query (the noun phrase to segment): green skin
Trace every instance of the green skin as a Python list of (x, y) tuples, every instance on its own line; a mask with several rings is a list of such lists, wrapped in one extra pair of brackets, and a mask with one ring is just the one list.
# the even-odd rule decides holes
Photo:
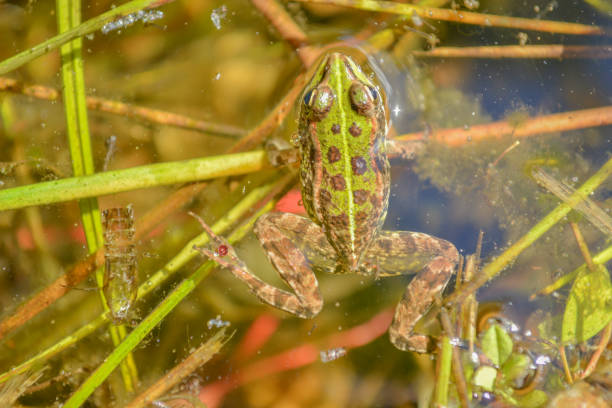
[(396, 309), (394, 319), (389, 329), (390, 340), (398, 349), (425, 352), (432, 350), (433, 343), (428, 336), (413, 333), (414, 326), (444, 288), (452, 275), (459, 258), (456, 248), (447, 241), (418, 232), (381, 230), (387, 211), (390, 185), (389, 164), (385, 149), (387, 125), (381, 91), (361, 70), (351, 58), (341, 53), (330, 53), (320, 62), (300, 101), (299, 134), (296, 140), (301, 156), (300, 177), (303, 201), (309, 218), (287, 213), (269, 213), (256, 220), (255, 232), (273, 265), (294, 292), (289, 292), (270, 285), (253, 274), (226, 241), (212, 233), (209, 227), (201, 222), (217, 247), (229, 248), (225, 256), (203, 247), (197, 249), (229, 270), (247, 285), (260, 300), (302, 318), (313, 318), (322, 308), (323, 302), (314, 272), (353, 273), (377, 277), (417, 273), (407, 287)]

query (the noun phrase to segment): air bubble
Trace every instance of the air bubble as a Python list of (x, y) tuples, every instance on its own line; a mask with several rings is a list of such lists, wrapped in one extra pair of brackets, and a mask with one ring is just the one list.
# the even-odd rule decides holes
[(156, 20), (160, 19), (164, 17), (164, 13), (160, 10), (156, 10), (146, 11), (141, 10), (139, 11), (117, 19), (106, 24), (100, 29), (103, 34), (108, 34), (109, 32), (133, 25), (135, 23), (138, 21), (142, 21), (144, 23), (149, 23)]
[(224, 4), (220, 7), (212, 10), (211, 16), (210, 17), (213, 24), (217, 30), (221, 30), (221, 22), (226, 16), (227, 12), (227, 8)]
[(323, 363), (327, 363), (333, 361), (346, 355), (347, 351), (344, 347), (339, 347), (323, 351), (320, 351), (320, 358)]
[(213, 328), (213, 327), (218, 328), (230, 326), (230, 322), (222, 320), (220, 315), (217, 315), (215, 319), (211, 319), (207, 322), (207, 326), (209, 330)]

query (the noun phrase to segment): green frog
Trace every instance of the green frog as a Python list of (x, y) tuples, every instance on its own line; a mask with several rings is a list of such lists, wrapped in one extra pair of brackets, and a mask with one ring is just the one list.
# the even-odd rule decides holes
[(293, 291), (282, 290), (263, 281), (253, 274), (228, 243), (216, 235), (202, 222), (217, 249), (196, 248), (202, 253), (228, 269), (247, 286), (261, 301), (302, 318), (312, 318), (321, 311), (323, 303), (315, 272), (352, 273), (378, 277), (417, 274), (407, 286), (396, 310), (389, 332), (391, 342), (400, 350), (409, 350), (423, 353), (432, 350), (433, 343), (429, 337), (412, 332), (415, 325), (447, 284), (459, 259), (458, 251), (450, 242), (418, 232), (381, 230), (388, 208), (390, 184), (390, 170), (386, 150), (387, 118), (381, 89), (361, 69), (351, 57), (340, 52), (334, 52), (325, 56), (318, 65), (299, 102), (299, 131), (295, 139), (301, 159), (299, 171), (302, 199), (309, 218), (289, 213), (267, 213), (257, 220), (254, 230), (272, 264)]

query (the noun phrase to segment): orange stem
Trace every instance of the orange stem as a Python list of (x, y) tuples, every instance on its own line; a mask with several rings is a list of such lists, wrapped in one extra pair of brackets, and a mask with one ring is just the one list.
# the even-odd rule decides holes
[[(499, 139), (511, 135), (516, 138), (522, 138), (544, 133), (548, 133), (572, 130), (591, 127), (612, 125), (612, 106), (601, 107), (581, 110), (571, 111), (531, 118), (518, 123), (514, 121), (501, 121), (485, 124), (472, 126), (467, 129), (463, 128), (457, 128), (434, 130), (428, 138), (452, 146), (460, 146), (468, 143), (495, 138)], [(423, 139), (427, 137), (424, 132), (419, 132), (397, 136), (395, 140), (407, 141)]]

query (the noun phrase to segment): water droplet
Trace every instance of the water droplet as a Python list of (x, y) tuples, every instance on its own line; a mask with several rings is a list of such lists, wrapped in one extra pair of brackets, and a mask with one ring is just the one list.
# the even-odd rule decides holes
[(335, 360), (346, 355), (347, 352), (345, 348), (341, 347), (337, 347), (339, 348), (335, 348), (323, 351), (320, 351), (320, 358), (323, 363), (327, 363)]
[(221, 20), (225, 18), (227, 13), (227, 8), (224, 4), (220, 7), (212, 10), (211, 15), (210, 17), (213, 24), (217, 30), (221, 30)]
[(215, 319), (211, 319), (207, 322), (207, 326), (209, 330), (213, 328), (213, 327), (218, 328), (230, 326), (230, 322), (222, 320), (220, 315), (217, 315)]

